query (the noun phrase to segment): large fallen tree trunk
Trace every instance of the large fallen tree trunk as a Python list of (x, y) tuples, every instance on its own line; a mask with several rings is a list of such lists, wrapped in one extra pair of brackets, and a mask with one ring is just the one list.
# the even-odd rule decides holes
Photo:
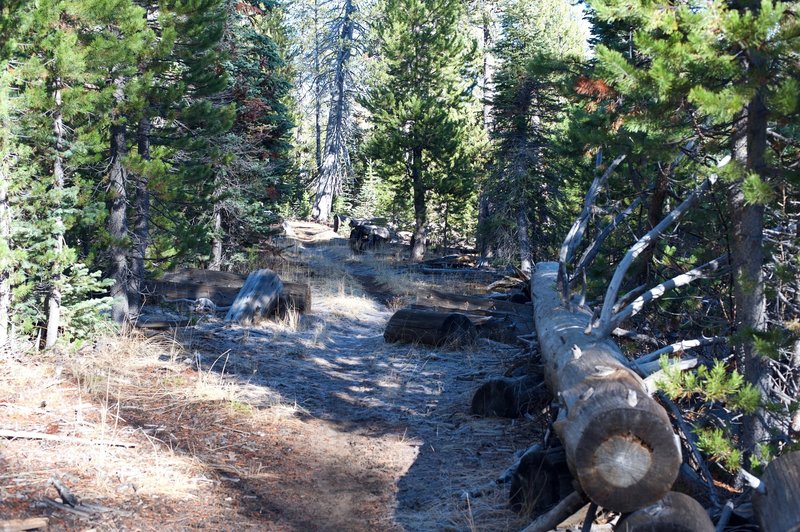
[(668, 493), (677, 476), (681, 462), (680, 448), (669, 419), (663, 408), (647, 394), (640, 377), (630, 370), (618, 346), (607, 338), (601, 339), (585, 334), (591, 317), (587, 311), (566, 309), (556, 289), (556, 283), (559, 267), (557, 263), (538, 263), (532, 281), (532, 291), (534, 298), (534, 318), (548, 387), (559, 400), (560, 410), (554, 428), (565, 448), (568, 465), (584, 493), (599, 506), (621, 512), (630, 512), (656, 502)]
[(384, 337), (387, 342), (396, 342), (419, 343), (428, 345), (441, 346), (445, 345), (451, 347), (467, 345), (474, 343), (477, 337), (477, 331), (472, 322), (464, 314), (439, 312), (406, 308), (398, 311), (390, 318), (385, 330)]
[(792, 452), (779, 457), (768, 465), (762, 478), (763, 486), (763, 493), (756, 491), (753, 495), (753, 505), (759, 524), (764, 532), (792, 531), (800, 531), (800, 507), (798, 503), (800, 499), (800, 452)]

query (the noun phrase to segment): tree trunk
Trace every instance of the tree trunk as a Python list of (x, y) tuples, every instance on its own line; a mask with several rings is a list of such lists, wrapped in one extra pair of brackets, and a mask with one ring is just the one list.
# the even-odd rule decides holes
[(392, 316), (386, 326), (384, 337), (385, 341), (391, 343), (395, 342), (418, 343), (427, 345), (452, 347), (470, 345), (477, 339), (477, 332), (475, 327), (467, 317), (458, 313), (443, 313), (425, 310), (407, 309), (401, 309)]
[(415, 230), (412, 239), (411, 260), (417, 261), (421, 261), (424, 257), (426, 249), (426, 228), (427, 220), (425, 190), (422, 173), (422, 147), (416, 147), (412, 149), (411, 160), (411, 174), (413, 189), (413, 200), (415, 216)]
[(128, 280), (130, 272), (127, 254), (128, 250), (127, 197), (126, 189), (127, 179), (127, 171), (122, 162), (126, 152), (126, 128), (119, 110), (123, 102), (123, 78), (118, 78), (114, 80), (115, 88), (114, 96), (116, 109), (112, 115), (110, 151), (111, 163), (109, 178), (109, 209), (108, 230), (110, 238), (111, 277), (114, 282), (109, 292), (113, 299), (112, 306), (112, 319), (125, 329), (129, 318), (129, 307)]
[(569, 466), (584, 493), (599, 506), (621, 512), (633, 511), (661, 499), (670, 489), (677, 476), (681, 461), (681, 450), (665, 410), (648, 395), (641, 379), (627, 367), (627, 362), (617, 345), (607, 338), (598, 340), (584, 332), (592, 316), (581, 310), (570, 311), (565, 308), (556, 289), (558, 263), (538, 263), (532, 279), (535, 324), (548, 387), (559, 400), (559, 415), (553, 426), (565, 448)]
[(530, 275), (532, 268), (532, 254), (529, 231), (530, 231), (525, 202), (521, 200), (517, 208), (517, 220), (518, 240), (521, 265), (520, 270), (527, 275)]
[(753, 493), (753, 506), (762, 532), (772, 532), (795, 531), (800, 530), (800, 508), (797, 503), (800, 499), (800, 452), (794, 451), (779, 457), (768, 465), (762, 479), (766, 493)]
[(325, 140), (324, 156), (320, 170), (312, 216), (315, 221), (322, 223), (327, 222), (331, 213), (333, 197), (340, 191), (342, 184), (342, 176), (346, 173), (349, 162), (347, 143), (346, 121), (349, 110), (346, 82), (348, 62), (352, 53), (355, 7), (352, 0), (345, 0), (341, 34), (338, 41), (339, 48), (336, 55), (335, 74)]
[(480, 194), (478, 212), (477, 239), (479, 257), (478, 266), (488, 266), (490, 260), (494, 255), (494, 248), (493, 235), (490, 230), (492, 210), (491, 201), (488, 190), (484, 189)]
[(669, 492), (663, 499), (652, 505), (642, 508), (623, 518), (615, 528), (615, 530), (629, 532), (647, 532), (658, 531), (683, 532), (713, 532), (715, 528), (703, 506), (690, 496), (676, 492)]
[[(135, 251), (132, 263), (131, 281), (129, 293), (130, 305), (138, 312), (142, 304), (142, 294), (146, 277), (145, 261), (149, 242), (149, 212), (150, 206), (149, 179), (145, 172), (136, 176), (136, 201), (135, 206), (136, 216), (134, 226)], [(151, 121), (145, 110), (145, 114), (141, 117), (137, 129), (137, 150), (140, 157), (143, 161), (151, 160), (150, 147), (150, 139)]]
[[(763, 263), (764, 259), (763, 240), (764, 206), (747, 202), (743, 191), (744, 176), (731, 184), (728, 193), (729, 210), (731, 214), (730, 233), (731, 262), (735, 304), (735, 326), (741, 340), (735, 347), (737, 363), (747, 382), (755, 386), (766, 400), (770, 386), (767, 360), (754, 350), (753, 332), (762, 331), (766, 329), (766, 301), (764, 291)], [(743, 168), (745, 173), (763, 174), (765, 163), (767, 116), (763, 89), (760, 89), (742, 113), (734, 127), (733, 146), (733, 157)], [(761, 407), (753, 414), (746, 414), (742, 426), (742, 443), (746, 453), (758, 453), (758, 444), (769, 440), (769, 432), (766, 421), (767, 412)]]
[[(60, 324), (62, 297), (61, 290), (64, 244), (64, 224), (59, 212), (63, 205), (55, 205), (56, 212), (54, 222), (55, 230), (53, 235), (54, 259), (52, 270), (51, 286), (48, 301), (48, 319), (45, 344), (46, 349), (53, 347), (57, 341)], [(56, 79), (53, 94), (55, 106), (53, 118), (53, 127), (55, 139), (55, 148), (53, 166), (53, 190), (58, 202), (62, 201), (61, 194), (64, 188), (64, 173), (62, 153), (63, 148), (64, 128), (62, 109), (62, 96), (60, 84), (60, 79)]]
[(315, 0), (314, 5), (314, 72), (315, 76), (314, 81), (315, 95), (314, 93), (315, 103), (315, 160), (316, 164), (315, 169), (315, 175), (320, 172), (322, 162), (321, 129), (321, 81), (320, 77), (321, 75), (319, 59), (320, 50), (319, 37), (319, 0)]
[(225, 322), (234, 322), (242, 324), (248, 324), (260, 318), (268, 316), (276, 309), (283, 286), (281, 281), (277, 274), (268, 269), (262, 269), (250, 273), (248, 277), (232, 305), (225, 318)]
[(222, 264), (223, 239), (222, 230), (222, 205), (219, 199), (219, 191), (215, 191), (215, 199), (213, 207), (213, 216), (214, 224), (212, 242), (212, 254), (208, 269), (214, 271), (220, 271)]
[[(4, 150), (0, 150), (0, 349), (8, 343), (8, 336), (10, 316), (11, 288), (10, 284), (11, 264), (10, 256), (11, 248), (11, 211), (8, 197), (10, 177), (8, 173), (8, 168), (5, 161), (6, 153), (4, 152), (5, 146), (0, 146)], [(6, 124), (0, 124), (1, 128)]]

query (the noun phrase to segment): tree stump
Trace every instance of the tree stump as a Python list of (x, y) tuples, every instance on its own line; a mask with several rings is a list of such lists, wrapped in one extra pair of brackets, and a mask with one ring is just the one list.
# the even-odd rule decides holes
[(615, 531), (626, 532), (714, 532), (715, 528), (707, 513), (700, 503), (691, 497), (682, 493), (674, 492), (669, 492), (665, 497), (656, 503), (638, 510), (623, 518), (615, 528)]
[(477, 337), (476, 328), (468, 318), (462, 314), (456, 313), (445, 313), (414, 309), (401, 309), (392, 316), (387, 324), (384, 335), (385, 341), (390, 343), (397, 342), (417, 343), (436, 346), (458, 347), (473, 344)]
[(283, 286), (279, 276), (269, 269), (262, 269), (250, 273), (225, 318), (225, 322), (234, 322), (242, 324), (248, 324), (259, 318), (265, 317), (275, 311)]
[(800, 531), (800, 467), (800, 451), (796, 451), (781, 456), (772, 461), (767, 467), (762, 478), (765, 490), (763, 494), (757, 492), (753, 494), (753, 505), (762, 531), (769, 532)]
[(664, 409), (647, 394), (642, 379), (629, 369), (619, 347), (608, 338), (599, 338), (584, 333), (591, 317), (587, 311), (565, 309), (556, 290), (557, 263), (538, 263), (532, 281), (532, 292), (534, 296), (534, 316), (541, 355), (545, 368), (545, 380), (553, 395), (558, 398), (560, 410), (554, 428), (565, 448), (569, 467), (585, 495), (601, 507), (624, 513), (633, 511), (659, 501), (669, 492), (677, 476), (682, 459), (679, 443)]

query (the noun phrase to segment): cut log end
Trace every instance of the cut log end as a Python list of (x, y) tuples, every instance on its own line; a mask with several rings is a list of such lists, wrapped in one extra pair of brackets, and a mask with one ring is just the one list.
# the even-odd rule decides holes
[(766, 493), (753, 493), (753, 506), (762, 530), (766, 532), (775, 532), (787, 530), (796, 531), (800, 530), (800, 508), (797, 503), (800, 498), (800, 452), (796, 451), (780, 456), (768, 465), (762, 478)]
[(621, 512), (629, 512), (656, 502), (668, 492), (676, 479), (681, 460), (681, 453), (672, 431), (663, 422), (661, 416), (645, 410), (625, 408), (605, 411), (597, 415), (584, 429), (574, 453), (577, 478), (584, 491), (592, 493), (592, 500), (602, 507), (614, 509)]
[(685, 494), (670, 491), (664, 498), (651, 505), (638, 510), (620, 521), (615, 530), (629, 532), (714, 532), (714, 527), (706, 511), (697, 501)]

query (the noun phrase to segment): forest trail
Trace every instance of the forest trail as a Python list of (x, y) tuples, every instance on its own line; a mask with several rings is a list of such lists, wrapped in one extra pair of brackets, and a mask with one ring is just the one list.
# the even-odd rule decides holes
[[(127, 511), (106, 513), (90, 522), (105, 529), (187, 529), (202, 525), (216, 529), (301, 530), (515, 530), (526, 523), (507, 508), (507, 487), (473, 500), (464, 499), (463, 492), (490, 483), (514, 461), (514, 455), (540, 438), (543, 423), (533, 418), (518, 420), (476, 418), (469, 413), (471, 396), (485, 378), (503, 373), (522, 353), (518, 348), (483, 339), (467, 351), (385, 343), (381, 334), (394, 306), (409, 302), (409, 295), (431, 280), (416, 279), (402, 269), (393, 253), (353, 255), (345, 240), (321, 225), (297, 222), (289, 226), (293, 236), (282, 243), (287, 261), (276, 269), (285, 280), (304, 280), (312, 285), (312, 312), (303, 316), (291, 315), (253, 327), (224, 327), (219, 318), (202, 318), (175, 338), (181, 348), (167, 351), (158, 343), (121, 384), (113, 378), (82, 390), (108, 406), (110, 393), (125, 427), (115, 425), (115, 436), (140, 442), (138, 449), (107, 449), (110, 470), (83, 474), (75, 464), (62, 464), (52, 457), (54, 470), (75, 468), (67, 477), (79, 493), (96, 494), (93, 502)], [(116, 490), (127, 484), (117, 471), (136, 468), (138, 488), (131, 493)], [(73, 515), (49, 511), (68, 527), (90, 524)], [(191, 461), (182, 476), (164, 461)], [(154, 476), (171, 478), (167, 487), (146, 479)], [(104, 488), (91, 489), (92, 483), (108, 474)], [(453, 291), (459, 281), (436, 279)], [(16, 453), (8, 447), (3, 458), (10, 463)], [(46, 490), (46, 481), (40, 479), (31, 486)]]

